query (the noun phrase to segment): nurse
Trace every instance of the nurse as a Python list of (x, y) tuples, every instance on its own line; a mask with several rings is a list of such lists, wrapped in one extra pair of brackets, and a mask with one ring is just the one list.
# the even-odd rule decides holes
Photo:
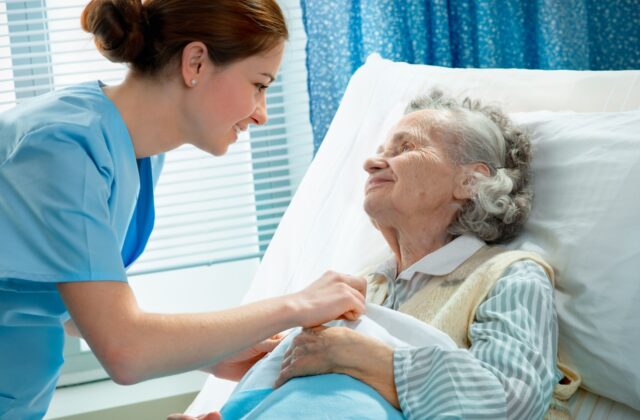
[(226, 378), (240, 378), (258, 356), (272, 349), (278, 340), (271, 336), (293, 326), (314, 326), (340, 317), (355, 319), (364, 311), (364, 280), (328, 272), (309, 287), (297, 293), (214, 313), (167, 315), (143, 312), (137, 305), (124, 270), (141, 254), (153, 227), (153, 181), (160, 169), (162, 153), (187, 143), (218, 156), (251, 124), (260, 125), (266, 123), (265, 93), (278, 71), (288, 33), (282, 13), (274, 0), (146, 0), (93, 0), (86, 6), (81, 19), (83, 28), (94, 35), (96, 46), (111, 61), (128, 63), (130, 69), (123, 83), (110, 87), (98, 81), (81, 84), (37, 98), (0, 115), (0, 419), (43, 418), (53, 393), (63, 360), (64, 329), (83, 335), (113, 380), (121, 384), (132, 384), (147, 379), (202, 368)]

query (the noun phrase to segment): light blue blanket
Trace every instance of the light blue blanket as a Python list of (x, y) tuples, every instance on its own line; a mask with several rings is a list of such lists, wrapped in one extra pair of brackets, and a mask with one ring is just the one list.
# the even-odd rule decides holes
[(404, 419), (404, 416), (371, 387), (360, 381), (349, 376), (340, 374), (327, 374), (322, 375), (294, 378), (275, 390), (268, 388), (247, 390), (235, 393), (223, 407), (221, 412), (223, 420), (248, 419), (293, 419), (297, 418), (314, 419)]

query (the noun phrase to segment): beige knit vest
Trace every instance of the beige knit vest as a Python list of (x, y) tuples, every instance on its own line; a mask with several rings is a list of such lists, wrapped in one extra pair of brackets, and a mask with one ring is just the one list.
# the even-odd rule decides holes
[[(448, 275), (432, 277), (425, 286), (400, 306), (399, 310), (435, 327), (448, 334), (460, 348), (468, 348), (472, 345), (469, 335), (469, 327), (474, 321), (477, 308), (485, 299), (497, 281), (511, 264), (523, 260), (531, 260), (542, 266), (553, 285), (554, 281), (553, 268), (536, 253), (520, 251), (508, 251), (504, 248), (484, 246)], [(577, 389), (581, 380), (580, 375), (558, 362), (559, 369), (566, 375), (562, 384), (557, 384), (554, 390), (554, 398), (545, 419), (565, 419), (571, 417), (564, 403)], [(382, 304), (387, 296), (387, 279), (383, 276), (373, 273), (365, 275), (368, 281), (367, 302)]]

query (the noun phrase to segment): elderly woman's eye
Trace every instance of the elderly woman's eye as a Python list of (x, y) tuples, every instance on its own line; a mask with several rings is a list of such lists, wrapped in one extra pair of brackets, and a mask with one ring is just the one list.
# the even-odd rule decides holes
[(400, 150), (403, 152), (411, 151), (415, 149), (415, 147), (413, 144), (409, 143), (403, 143)]

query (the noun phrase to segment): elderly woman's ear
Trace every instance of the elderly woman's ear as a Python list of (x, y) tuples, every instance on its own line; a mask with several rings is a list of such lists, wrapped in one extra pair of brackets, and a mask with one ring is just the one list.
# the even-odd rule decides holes
[(478, 175), (488, 177), (492, 174), (487, 164), (480, 162), (469, 164), (461, 165), (460, 170), (456, 179), (456, 187), (454, 190), (454, 198), (458, 200), (467, 200), (472, 198), (474, 194), (474, 185)]

